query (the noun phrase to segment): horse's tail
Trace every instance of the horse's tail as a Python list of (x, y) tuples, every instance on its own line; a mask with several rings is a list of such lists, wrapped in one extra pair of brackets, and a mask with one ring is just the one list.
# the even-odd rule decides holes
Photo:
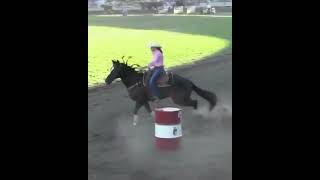
[(217, 96), (213, 93), (206, 90), (204, 90), (198, 87), (194, 84), (192, 82), (192, 88), (198, 95), (207, 100), (210, 104), (209, 110), (211, 111), (216, 105), (217, 103)]

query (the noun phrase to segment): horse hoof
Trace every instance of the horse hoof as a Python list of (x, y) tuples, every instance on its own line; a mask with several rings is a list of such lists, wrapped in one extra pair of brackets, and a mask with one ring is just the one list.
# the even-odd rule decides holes
[(192, 114), (197, 117), (202, 118), (204, 116), (197, 110), (192, 110)]
[(136, 126), (138, 122), (139, 121), (135, 121), (134, 119), (133, 124), (133, 126)]
[(136, 126), (138, 122), (138, 116), (136, 115), (134, 115), (133, 122), (133, 126)]

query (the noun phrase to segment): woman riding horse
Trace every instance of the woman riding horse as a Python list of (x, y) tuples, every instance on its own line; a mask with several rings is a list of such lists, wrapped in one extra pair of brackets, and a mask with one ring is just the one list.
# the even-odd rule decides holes
[[(118, 60), (112, 60), (113, 66), (111, 71), (105, 80), (107, 85), (111, 84), (115, 79), (120, 78), (122, 82), (127, 89), (130, 98), (135, 101), (135, 105), (133, 111), (134, 118), (133, 119), (133, 125), (136, 125), (138, 121), (138, 111), (143, 105), (149, 113), (153, 114), (152, 110), (150, 106), (149, 101), (153, 100), (149, 95), (150, 94), (154, 95), (154, 100), (162, 99), (170, 97), (175, 104), (183, 106), (190, 106), (197, 110), (198, 104), (197, 100), (192, 99), (191, 96), (192, 91), (194, 91), (200, 96), (205, 99), (209, 102), (209, 110), (211, 111), (215, 106), (217, 102), (217, 98), (214, 93), (204, 89), (202, 89), (197, 86), (190, 80), (182, 77), (176, 74), (172, 74), (171, 78), (173, 83), (166, 87), (157, 88), (157, 80), (161, 75), (164, 71), (163, 58), (162, 50), (160, 45), (153, 42), (150, 46), (153, 56), (152, 62), (149, 64), (149, 68), (155, 70), (148, 84), (151, 88), (145, 86), (143, 82), (144, 80), (144, 74), (136, 70), (133, 65), (129, 66), (127, 62), (121, 62)], [(150, 88), (151, 92), (148, 92)]]
[(161, 48), (161, 45), (157, 43), (151, 43), (150, 46), (153, 57), (151, 63), (148, 65), (149, 69), (153, 71), (152, 75), (148, 83), (151, 91), (152, 96), (152, 101), (158, 102), (160, 99), (160, 94), (159, 90), (157, 86), (157, 81), (161, 75), (164, 71), (164, 61), (163, 52)]

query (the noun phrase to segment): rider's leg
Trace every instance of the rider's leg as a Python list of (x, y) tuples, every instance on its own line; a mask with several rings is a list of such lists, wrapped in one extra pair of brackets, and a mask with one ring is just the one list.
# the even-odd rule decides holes
[(156, 67), (154, 70), (154, 71), (150, 79), (149, 84), (149, 85), (151, 92), (152, 95), (158, 97), (159, 99), (160, 93), (157, 86), (157, 80), (160, 76), (162, 71), (162, 68), (160, 67)]

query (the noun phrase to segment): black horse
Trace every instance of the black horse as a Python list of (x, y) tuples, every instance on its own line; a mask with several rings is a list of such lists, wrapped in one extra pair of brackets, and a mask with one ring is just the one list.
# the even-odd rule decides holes
[[(117, 60), (112, 60), (113, 64), (113, 69), (105, 80), (106, 84), (108, 85), (114, 81), (115, 79), (120, 78), (127, 89), (129, 94), (129, 97), (136, 102), (135, 107), (133, 111), (134, 117), (134, 126), (137, 122), (138, 118), (137, 114), (139, 109), (144, 106), (149, 113), (152, 113), (151, 106), (150, 108), (149, 102), (151, 98), (149, 90), (143, 83), (144, 76), (143, 72), (137, 71), (134, 65), (128, 65), (127, 62), (120, 62)], [(194, 90), (198, 95), (202, 97), (208, 101), (210, 105), (209, 107), (210, 111), (213, 109), (217, 102), (217, 98), (215, 94), (211, 92), (202, 89), (196, 86), (193, 82), (178, 75), (173, 74), (169, 81), (170, 86), (164, 87), (159, 87), (160, 92), (161, 96), (160, 99), (171, 97), (174, 103), (183, 106), (190, 106), (197, 110), (197, 100), (191, 100), (191, 94)], [(135, 65), (139, 67), (139, 65)]]

